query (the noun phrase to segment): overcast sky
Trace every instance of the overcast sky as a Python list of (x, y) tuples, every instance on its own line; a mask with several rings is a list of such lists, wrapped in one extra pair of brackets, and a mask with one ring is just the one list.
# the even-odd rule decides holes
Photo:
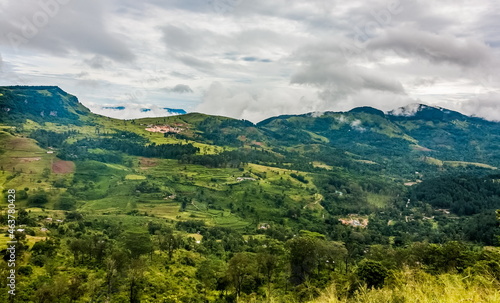
[(146, 0), (142, 1), (124, 0), (0, 0), (0, 85), (56, 85), (76, 96), (87, 106), (98, 104), (148, 104), (248, 119), (255, 122), (274, 115), (331, 110), (339, 111), (367, 105), (386, 110), (416, 102), (444, 107), (495, 120), (500, 120), (500, 2), (492, 0), (389, 1), (281, 0)]

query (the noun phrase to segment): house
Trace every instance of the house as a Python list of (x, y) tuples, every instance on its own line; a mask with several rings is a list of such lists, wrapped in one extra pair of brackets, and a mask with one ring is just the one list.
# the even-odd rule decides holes
[(263, 229), (265, 230), (270, 228), (270, 225), (267, 223), (260, 223), (258, 229)]
[(245, 181), (256, 181), (256, 179), (255, 178), (247, 177), (239, 177), (236, 179), (238, 182)]

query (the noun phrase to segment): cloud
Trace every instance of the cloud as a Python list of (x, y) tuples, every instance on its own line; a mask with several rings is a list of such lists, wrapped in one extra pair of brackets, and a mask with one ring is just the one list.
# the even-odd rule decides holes
[(194, 56), (188, 55), (174, 55), (174, 57), (187, 66), (191, 67), (192, 68), (201, 72), (209, 74), (214, 72), (216, 66), (211, 62), (207, 61), (209, 60), (200, 59)]
[(90, 67), (94, 69), (101, 69), (105, 68), (109, 66), (111, 62), (103, 57), (98, 55), (96, 55), (89, 59), (84, 59), (84, 63), (88, 65)]
[(243, 61), (252, 62), (258, 61), (258, 58), (254, 57), (243, 57), (242, 59)]
[(165, 88), (165, 91), (169, 92), (180, 93), (178, 94), (189, 93), (193, 93), (193, 91), (188, 85), (182, 84), (178, 84), (173, 87)]
[(465, 102), (460, 103), (454, 106), (453, 105), (454, 109), (458, 110), (466, 114), (484, 118), (489, 120), (496, 121), (500, 121), (500, 92), (496, 92), (491, 92), (480, 95), (475, 99)]
[(482, 42), (472, 38), (459, 38), (448, 35), (442, 35), (405, 28), (387, 30), (384, 35), (370, 40), (368, 44), (368, 48), (375, 50), (393, 51), (401, 56), (410, 57), (416, 56), (428, 60), (433, 63), (450, 63), (465, 67), (484, 66), (492, 62), (494, 56), (491, 48)]
[(175, 71), (173, 71), (169, 73), (169, 74), (174, 77), (183, 79), (188, 80), (192, 80), (196, 78), (196, 77), (191, 74), (184, 73)]
[(203, 102), (196, 107), (195, 111), (238, 118), (243, 118), (254, 122), (258, 122), (264, 119), (275, 115), (286, 114), (298, 114), (306, 112), (312, 112), (316, 108), (322, 108), (317, 102), (322, 102), (312, 94), (299, 88), (256, 87), (242, 84), (236, 85), (224, 85), (218, 82), (213, 82), (203, 96)]
[(366, 130), (366, 128), (362, 127), (362, 121), (356, 119), (350, 123), (351, 128), (354, 130), (361, 132), (365, 132)]
[(92, 112), (109, 117), (120, 119), (134, 119), (150, 117), (163, 117), (176, 115), (179, 113), (170, 111), (168, 108), (161, 107), (157, 105), (147, 104), (128, 103), (122, 104), (99, 104), (91, 103), (87, 105)]
[(2, 31), (0, 38), (0, 44), (17, 51), (22, 47), (26, 47), (46, 51), (59, 56), (69, 56), (73, 50), (87, 54), (98, 54), (109, 58), (115, 61), (124, 62), (134, 60), (135, 56), (128, 46), (125, 37), (108, 29), (106, 23), (107, 15), (106, 6), (99, 1), (72, 1), (64, 5), (57, 2), (49, 8), (45, 5), (46, 1), (27, 0), (18, 2), (4, 1), (0, 4), (0, 27)]
[[(416, 102), (453, 108), (490, 117), (494, 115), (496, 97), (488, 95), (500, 85), (499, 69), (500, 41), (498, 12), (500, 4), (490, 0), (466, 1), (399, 0), (400, 11), (388, 14), (388, 0), (359, 1), (291, 0), (220, 1), (174, 0), (70, 1), (49, 18), (47, 23), (35, 28), (36, 33), (13, 48), (8, 33), (14, 33), (24, 39), (23, 30), (42, 10), (40, 3), (50, 2), (33, 0), (14, 1), (0, 0), (0, 50), (3, 59), (0, 85), (24, 83), (60, 85), (86, 102), (103, 103), (131, 100), (154, 104), (174, 103), (181, 107), (256, 121), (278, 114), (348, 110), (354, 107), (366, 105), (388, 110)], [(216, 5), (221, 3), (230, 5), (221, 11)]]
[(423, 87), (432, 86), (438, 82), (438, 81), (437, 77), (419, 77), (410, 83), (413, 87)]
[(301, 49), (294, 55), (301, 64), (299, 68), (292, 74), (290, 82), (294, 84), (307, 85), (315, 87), (319, 89), (319, 97), (327, 102), (333, 107), (341, 101), (366, 90), (373, 91), (385, 92), (402, 95), (406, 94), (405, 90), (402, 84), (398, 81), (396, 76), (391, 73), (381, 69), (371, 67), (364, 59), (353, 54), (347, 57), (337, 43), (325, 42), (309, 45)]
[(168, 25), (163, 28), (163, 39), (166, 45), (170, 50), (183, 51), (189, 51), (198, 49), (203, 43), (203, 36), (199, 34), (199, 30), (194, 36), (194, 31), (189, 29), (183, 28), (178, 27), (173, 25)]

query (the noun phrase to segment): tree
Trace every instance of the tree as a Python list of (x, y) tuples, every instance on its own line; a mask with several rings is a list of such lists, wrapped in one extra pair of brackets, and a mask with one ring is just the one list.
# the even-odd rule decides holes
[(42, 173), (42, 177), (44, 178), (48, 178), (50, 176), (51, 172), (52, 171), (48, 168), (44, 168)]
[(388, 275), (388, 271), (381, 263), (377, 261), (367, 260), (362, 260), (358, 266), (356, 273), (359, 278), (367, 284), (368, 288), (373, 288), (371, 287), (379, 288), (383, 286), (385, 280)]
[(166, 251), (168, 255), (169, 260), (171, 260), (173, 256), (173, 252), (181, 246), (182, 240), (180, 235), (174, 235), (173, 230), (170, 228), (163, 228), (165, 229), (155, 231), (156, 237), (157, 237), (160, 251)]
[(292, 282), (297, 285), (302, 284), (318, 265), (321, 244), (319, 239), (310, 237), (297, 237), (288, 241), (287, 244), (289, 248), (290, 254), (291, 278)]
[(365, 239), (364, 235), (362, 233), (358, 232), (350, 232), (346, 238), (345, 241), (345, 247), (347, 250), (347, 252), (345, 256), (345, 265), (346, 275), (348, 271), (348, 269), (349, 261), (353, 258), (362, 253), (364, 249), (365, 245), (364, 246)]
[(129, 251), (130, 255), (133, 259), (137, 259), (142, 255), (152, 252), (153, 248), (152, 242), (150, 237), (148, 233), (140, 232), (135, 232), (129, 231), (124, 235), (122, 239), (126, 249)]
[(230, 260), (228, 264), (228, 271), (227, 271), (233, 286), (234, 286), (237, 297), (241, 296), (240, 295), (244, 285), (254, 279), (256, 275), (257, 271), (257, 261), (254, 253), (246, 252), (242, 252), (234, 255)]
[(130, 261), (128, 255), (124, 250), (113, 247), (109, 256), (105, 259), (106, 279), (105, 278), (107, 288), (107, 292), (108, 302), (112, 293), (115, 289), (116, 284), (119, 277), (125, 273), (127, 265)]
[(35, 243), (31, 249), (31, 252), (35, 255), (41, 255), (43, 254), (49, 257), (53, 256), (56, 252), (57, 249), (59, 245), (53, 240), (47, 240), (43, 241), (40, 241)]
[(262, 252), (257, 254), (257, 258), (259, 267), (259, 272), (265, 277), (267, 285), (267, 289), (268, 293), (267, 296), (269, 296), (271, 292), (271, 285), (275, 274), (279, 266), (279, 260), (280, 262), (279, 256), (266, 252)]
[(41, 190), (37, 192), (29, 197), (28, 200), (29, 205), (41, 207), (39, 206), (42, 206), (48, 202), (48, 197), (47, 193), (43, 190)]
[(141, 292), (140, 292), (143, 287), (144, 281), (145, 280), (144, 275), (145, 265), (143, 261), (139, 259), (135, 259), (137, 260), (132, 260), (128, 273), (129, 293), (129, 303), (140, 303)]
[(76, 199), (68, 194), (63, 194), (58, 200), (56, 204), (56, 206), (58, 209), (65, 210), (74, 210), (76, 207), (76, 203), (77, 203)]
[(202, 282), (204, 286), (206, 292), (206, 289), (216, 289), (219, 284), (221, 284), (227, 270), (225, 263), (217, 258), (211, 257), (201, 262), (196, 272), (196, 277)]

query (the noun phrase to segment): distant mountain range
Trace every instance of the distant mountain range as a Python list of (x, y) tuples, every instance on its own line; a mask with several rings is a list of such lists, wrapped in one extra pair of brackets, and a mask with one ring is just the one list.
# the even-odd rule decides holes
[(208, 144), (237, 147), (246, 146), (280, 150), (285, 147), (308, 154), (313, 159), (320, 159), (330, 165), (352, 166), (361, 160), (379, 164), (383, 167), (392, 163), (409, 163), (413, 161), (412, 167), (421, 171), (433, 166), (441, 167), (450, 161), (462, 161), (451, 163), (455, 165), (472, 165), (484, 167), (500, 167), (500, 123), (464, 115), (458, 112), (442, 108), (420, 104), (413, 104), (387, 112), (371, 107), (359, 107), (346, 112), (309, 113), (300, 115), (283, 115), (266, 119), (256, 124), (247, 121), (194, 113), (186, 114), (185, 110), (135, 104), (125, 105), (97, 105), (87, 108), (80, 103), (77, 98), (53, 86), (36, 87), (0, 87), (0, 122), (21, 125), (28, 119), (40, 123), (50, 122), (59, 124), (90, 125), (102, 120), (99, 115), (122, 119), (137, 119), (143, 117), (168, 117), (162, 123), (181, 123), (189, 126), (182, 136)]

